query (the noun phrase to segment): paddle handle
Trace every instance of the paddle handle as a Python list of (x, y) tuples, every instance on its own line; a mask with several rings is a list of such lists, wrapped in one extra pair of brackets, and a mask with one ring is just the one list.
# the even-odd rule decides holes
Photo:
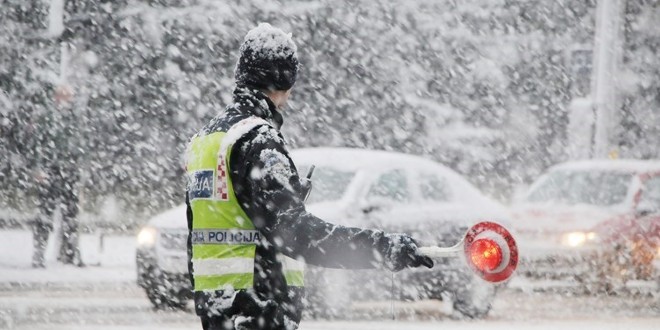
[(454, 246), (450, 247), (440, 247), (436, 246), (428, 247), (420, 247), (419, 250), (422, 254), (435, 259), (440, 258), (455, 257), (459, 256), (463, 249), (463, 242), (461, 241), (460, 243)]

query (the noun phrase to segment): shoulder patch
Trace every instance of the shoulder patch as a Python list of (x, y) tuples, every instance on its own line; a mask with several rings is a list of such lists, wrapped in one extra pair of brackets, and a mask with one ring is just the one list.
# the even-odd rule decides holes
[(206, 169), (195, 171), (190, 173), (189, 182), (189, 196), (190, 200), (199, 199), (208, 199), (212, 198), (213, 193), (214, 189), (214, 171), (211, 169)]
[(215, 196), (217, 200), (228, 201), (229, 199), (228, 177), (226, 162), (226, 158), (223, 153), (218, 153), (217, 168), (216, 170), (217, 174), (216, 182), (217, 184), (216, 194)]

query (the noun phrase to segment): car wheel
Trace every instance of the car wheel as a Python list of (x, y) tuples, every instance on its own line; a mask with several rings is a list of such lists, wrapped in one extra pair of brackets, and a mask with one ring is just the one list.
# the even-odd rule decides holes
[(305, 276), (306, 288), (306, 305), (305, 312), (306, 316), (315, 319), (346, 319), (350, 312), (350, 299), (348, 299), (349, 290), (347, 288), (345, 273), (340, 270), (332, 270), (328, 269), (314, 268), (307, 271)]
[(177, 291), (174, 285), (170, 284), (164, 276), (159, 271), (153, 278), (147, 281), (145, 288), (146, 295), (152, 304), (156, 309), (185, 309), (190, 295), (183, 289)]
[(152, 304), (156, 309), (185, 309), (188, 301), (187, 297), (181, 295), (177, 295), (165, 294), (158, 288), (149, 287), (145, 289), (148, 298)]
[(462, 280), (453, 282), (447, 285), (445, 292), (449, 297), (456, 312), (460, 313), (461, 316), (473, 319), (479, 319), (485, 317), (492, 308), (492, 304), (494, 300), (497, 289), (495, 285), (489, 284), (482, 280), (471, 274), (464, 274), (456, 276)]

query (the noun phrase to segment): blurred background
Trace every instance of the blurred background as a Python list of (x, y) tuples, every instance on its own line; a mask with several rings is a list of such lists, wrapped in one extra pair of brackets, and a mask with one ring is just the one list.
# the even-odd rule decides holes
[[(38, 1), (3, 0), (0, 12), (0, 132), (2, 209), (30, 211), (36, 156), (41, 148), (53, 148), (38, 141), (51, 137), (58, 152), (81, 169), (82, 221), (105, 226), (134, 227), (150, 215), (183, 199), (182, 152), (190, 136), (230, 101), (237, 50), (245, 33), (259, 22), (267, 22), (291, 32), (300, 49), (302, 69), (283, 128), (292, 148), (319, 146), (362, 147), (407, 152), (436, 160), (461, 173), (485, 193), (501, 201), (509, 201), (516, 187), (527, 184), (550, 165), (570, 159), (590, 157), (657, 158), (659, 138), (660, 38), (658, 1), (640, 0), (619, 1), (621, 9), (606, 18), (618, 22), (616, 70), (606, 79), (617, 86), (611, 109), (607, 109), (605, 134), (593, 134), (598, 109), (594, 100), (594, 45), (597, 15), (597, 1), (550, 1), (532, 0), (482, 1), (251, 1), (167, 0), (134, 1), (72, 0)], [(9, 216), (0, 216), (5, 227), (15, 225)], [(65, 99), (62, 111), (53, 111), (59, 99)]]
[[(415, 155), (439, 180), (418, 174), (382, 173), (376, 164), (348, 173), (318, 171), (318, 194), (350, 181), (360, 170), (384, 176), (372, 182), (379, 199), (371, 205), (368, 196), (357, 196), (353, 207), (343, 210), (370, 225), (431, 236), (440, 244), (453, 244), (471, 223), (484, 218), (502, 220), (521, 241), (521, 269), (509, 284), (488, 288), (486, 296), (473, 295), (481, 287), (460, 271), (451, 297), (427, 287), (401, 298), (414, 303), (394, 306), (395, 279), (390, 273), (371, 284), (382, 294), (379, 302), (359, 306), (358, 320), (370, 315), (381, 323), (303, 323), (307, 329), (435, 328), (438, 317), (448, 327), (464, 328), (464, 318), (486, 318), (491, 323), (469, 323), (474, 328), (575, 328), (586, 329), (655, 328), (660, 311), (660, 127), (660, 0), (222, 0), (0, 0), (0, 323), (0, 327), (34, 329), (132, 328), (133, 324), (197, 327), (188, 299), (184, 246), (186, 234), (181, 206), (185, 191), (184, 151), (191, 136), (232, 101), (234, 67), (245, 33), (263, 21), (290, 32), (297, 44), (301, 70), (283, 120), (289, 148), (344, 147), (387, 151), (394, 163), (397, 153)], [(63, 209), (49, 215), (51, 239), (40, 237), (35, 226), (48, 195), (66, 196)], [(335, 161), (376, 158), (368, 152), (346, 156), (341, 150), (317, 154), (301, 152), (304, 168), (337, 154)], [(67, 241), (74, 235), (76, 248), (69, 249), (68, 262), (80, 267), (55, 264), (57, 239)], [(47, 175), (62, 177), (64, 192), (43, 188)], [(401, 227), (387, 227), (397, 214), (417, 219)], [(397, 189), (406, 179), (417, 195), (406, 200)], [(434, 273), (431, 283), (445, 289), (450, 280)], [(34, 269), (34, 250), (42, 250), (41, 269)], [(312, 309), (311, 319), (338, 317)], [(311, 281), (324, 284), (329, 275), (311, 275)], [(453, 199), (452, 191), (467, 191), (465, 200)], [(341, 208), (313, 208), (320, 216)], [(73, 224), (67, 220), (67, 208), (74, 206)], [(387, 324), (392, 317), (416, 322)], [(320, 296), (315, 302), (343, 305)], [(329, 220), (352, 219), (328, 213)], [(455, 212), (457, 207), (486, 213)], [(469, 309), (456, 303), (470, 300)]]

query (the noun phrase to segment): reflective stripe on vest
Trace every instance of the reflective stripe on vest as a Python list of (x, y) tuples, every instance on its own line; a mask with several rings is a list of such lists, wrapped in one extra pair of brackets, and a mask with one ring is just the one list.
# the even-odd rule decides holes
[[(257, 126), (268, 125), (266, 121), (255, 117), (251, 117), (236, 124), (227, 132), (216, 132), (203, 136), (197, 136), (192, 139), (187, 154), (188, 193), (193, 215), (193, 220), (191, 236), (192, 249), (193, 276), (195, 281), (194, 291), (211, 291), (227, 289), (245, 289), (253, 287), (256, 244), (261, 240), (261, 236), (238, 202), (234, 192), (229, 172), (229, 161), (233, 144), (242, 136)], [(303, 286), (304, 264), (283, 256), (278, 258), (282, 265), (287, 284), (291, 286)]]
[(277, 259), (281, 262), (284, 275), (288, 286), (297, 286), (301, 287), (304, 286), (304, 269), (305, 265), (304, 262), (298, 261), (294, 259), (280, 254)]

